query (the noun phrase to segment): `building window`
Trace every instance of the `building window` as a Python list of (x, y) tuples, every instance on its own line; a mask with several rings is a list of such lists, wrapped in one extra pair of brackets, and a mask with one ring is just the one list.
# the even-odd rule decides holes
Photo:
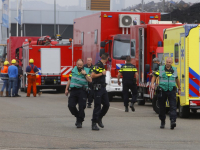
[(81, 45), (84, 45), (84, 32), (81, 32)]
[(95, 35), (94, 44), (97, 44), (98, 42), (98, 30), (95, 30)]
[(135, 47), (136, 49), (135, 44), (135, 39), (132, 39), (131, 42), (131, 57), (135, 57)]
[(179, 62), (179, 46), (177, 42), (174, 47), (174, 58), (175, 64), (178, 64)]

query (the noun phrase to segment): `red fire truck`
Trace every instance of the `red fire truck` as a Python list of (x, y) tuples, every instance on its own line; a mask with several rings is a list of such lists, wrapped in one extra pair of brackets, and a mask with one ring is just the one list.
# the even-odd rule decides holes
[(138, 70), (139, 76), (138, 91), (139, 95), (138, 102), (139, 105), (144, 105), (146, 100), (149, 100), (153, 102), (153, 107), (156, 112), (158, 112), (159, 108), (157, 100), (154, 96), (154, 92), (155, 91), (150, 88), (151, 80), (151, 76), (153, 65), (153, 60), (155, 57), (159, 58), (160, 62), (163, 63), (161, 62), (163, 55), (163, 34), (165, 29), (174, 27), (182, 25), (183, 24), (172, 24), (172, 22), (168, 21), (150, 21), (155, 23), (151, 24), (131, 26), (131, 31), (130, 36), (131, 34), (131, 49), (132, 63), (135, 64)]
[(24, 42), (22, 46), (21, 45), (22, 50), (22, 54), (19, 52), (20, 48), (16, 49), (16, 58), (18, 59), (21, 54), (22, 56), (22, 67), (23, 71), (22, 86), (22, 90), (27, 91), (27, 87), (26, 68), (29, 64), (29, 59), (34, 59), (34, 65), (38, 66), (39, 72), (39, 74), (35, 77), (37, 78), (36, 82), (37, 88), (38, 90), (43, 89), (57, 89), (57, 91), (61, 91), (63, 92), (67, 83), (69, 75), (78, 58), (81, 58), (81, 52), (80, 48), (75, 48), (73, 51), (73, 47), (71, 43), (66, 44), (64, 45), (52, 40), (47, 36), (39, 38), (37, 40), (33, 41), (29, 39), (28, 42)]
[(88, 56), (93, 59), (93, 65), (100, 59), (100, 53), (107, 52), (110, 56), (111, 60), (110, 64), (109, 61), (106, 66), (107, 71), (106, 76), (106, 81), (107, 85), (106, 88), (108, 92), (110, 101), (114, 95), (121, 95), (122, 87), (117, 85), (117, 78), (118, 70), (120, 69), (121, 65), (125, 63), (124, 59), (128, 55), (130, 55), (130, 26), (144, 24), (148, 24), (149, 20), (160, 20), (160, 13), (148, 13), (126, 12), (100, 12), (93, 15), (88, 16), (80, 18), (74, 20), (74, 47), (82, 47), (82, 57), (85, 62)]
[[(24, 42), (29, 39), (33, 40), (31, 41), (35, 41), (40, 37), (19, 37), (11, 36), (7, 41), (7, 59), (10, 63), (11, 60), (16, 58), (16, 49), (22, 46), (23, 42)], [(19, 58), (17, 59), (21, 60), (22, 58), (22, 49), (19, 49)], [(21, 66), (21, 61), (20, 64)]]

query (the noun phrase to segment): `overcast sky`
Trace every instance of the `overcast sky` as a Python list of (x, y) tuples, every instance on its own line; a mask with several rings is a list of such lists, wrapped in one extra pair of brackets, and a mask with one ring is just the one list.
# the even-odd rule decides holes
[[(56, 0), (56, 2), (60, 5), (78, 5), (79, 1), (79, 0)], [(132, 5), (137, 4), (142, 0), (119, 0), (121, 1), (125, 1), (125, 3), (126, 7)], [(43, 1), (47, 3), (54, 3), (54, 0), (35, 0), (38, 1)], [(183, 0), (186, 2), (200, 2), (200, 0)], [(162, 1), (160, 0), (144, 0), (145, 3), (153, 1), (156, 2)], [(84, 4), (86, 0), (80, 0), (82, 1), (83, 1)], [(23, 0), (26, 1), (31, 1), (29, 0)], [(176, 1), (181, 1), (179, 0), (173, 0)], [(17, 0), (13, 0), (11, 1), (15, 1)], [(166, 1), (168, 0), (164, 0)]]
[[(61, 6), (66, 6), (79, 5), (79, 0), (56, 0), (56, 3)], [(118, 0), (121, 1), (125, 1), (125, 7), (131, 6), (139, 3), (142, 0)], [(25, 2), (30, 1), (34, 1), (40, 3), (38, 2), (42, 1), (46, 3), (53, 4), (54, 2), (54, 0), (22, 0)], [(200, 0), (183, 0), (186, 2), (200, 2)], [(86, 0), (81, 0), (83, 8), (84, 7), (86, 6)], [(153, 0), (144, 0), (145, 3), (147, 3)], [(163, 0), (154, 0), (154, 2), (158, 2)], [(16, 2), (17, 0), (11, 0), (11, 2)], [(0, 0), (0, 5), (2, 5), (2, 0)], [(176, 1), (181, 1), (179, 0), (173, 0)], [(164, 0), (166, 1), (168, 0)], [(21, 0), (18, 0), (19, 1)]]

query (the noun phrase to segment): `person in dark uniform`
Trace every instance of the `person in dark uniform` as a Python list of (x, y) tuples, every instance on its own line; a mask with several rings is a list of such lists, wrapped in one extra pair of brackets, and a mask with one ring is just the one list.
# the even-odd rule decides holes
[(159, 115), (159, 119), (161, 120), (161, 124), (160, 128), (165, 128), (166, 110), (166, 100), (168, 99), (170, 107), (170, 115), (171, 125), (171, 129), (175, 129), (173, 128), (176, 127), (176, 121), (177, 115), (176, 108), (177, 110), (176, 99), (176, 90), (177, 92), (176, 83), (177, 85), (179, 90), (178, 91), (179, 95), (181, 94), (180, 83), (180, 82), (177, 75), (177, 69), (174, 67), (172, 67), (173, 59), (170, 57), (169, 56), (166, 60), (166, 65), (164, 66), (160, 66), (158, 71), (153, 73), (155, 74), (154, 75), (151, 82), (151, 87), (153, 90), (155, 86), (154, 83), (157, 77), (159, 77), (159, 87), (157, 87), (158, 95), (159, 106), (160, 110)]
[[(106, 80), (105, 82), (106, 74), (105, 68), (104, 66), (108, 60), (109, 55), (107, 53), (105, 53), (101, 55), (101, 60), (97, 62), (97, 63), (93, 68), (91, 75), (91, 76), (93, 80), (94, 98), (94, 107), (92, 121), (92, 130), (94, 130), (98, 131), (99, 129), (97, 125), (97, 124), (102, 128), (104, 128), (104, 126), (102, 122), (102, 119), (106, 114), (108, 110), (110, 105), (109, 103), (108, 94), (106, 90)], [(103, 107), (101, 109), (101, 105), (102, 103)]]
[(153, 61), (153, 65), (152, 69), (153, 71), (157, 71), (158, 70), (160, 65), (160, 61), (159, 58), (154, 58)]
[(19, 89), (21, 85), (21, 79), (23, 75), (22, 67), (20, 66), (19, 65), (19, 60), (16, 60), (15, 66), (18, 68), (18, 77), (16, 87), (16, 91), (15, 96), (17, 97), (21, 97), (18, 93)]
[[(82, 128), (82, 122), (84, 121), (85, 115), (84, 108), (85, 110), (86, 106), (87, 93), (89, 89), (88, 86), (88, 82), (92, 82), (92, 79), (89, 74), (90, 70), (90, 69), (83, 67), (83, 62), (80, 58), (77, 62), (77, 66), (74, 67), (71, 74), (70, 73), (70, 78), (66, 86), (65, 93), (68, 97), (69, 89), (70, 87), (70, 95), (68, 101), (68, 107), (72, 115), (73, 115), (76, 117), (76, 121), (75, 126), (76, 124), (77, 128)], [(79, 109), (76, 108), (76, 106), (78, 103)]]
[[(88, 99), (87, 108), (91, 108), (91, 107), (93, 100), (93, 96), (94, 98), (93, 94), (94, 95), (92, 82), (89, 82), (88, 85), (90, 89), (88, 92), (87, 97)], [(92, 62), (92, 58), (87, 58), (87, 64), (86, 64), (83, 66), (90, 69), (90, 73), (91, 73), (91, 69), (93, 68)]]
[(137, 68), (133, 65), (131, 63), (131, 57), (129, 56), (127, 56), (126, 60), (126, 64), (122, 66), (120, 70), (119, 69), (118, 78), (118, 85), (121, 86), (120, 77), (123, 76), (122, 80), (123, 86), (123, 96), (124, 100), (125, 112), (127, 112), (130, 110), (128, 109), (129, 103), (129, 88), (131, 91), (132, 95), (132, 99), (130, 107), (133, 110), (131, 111), (135, 111), (134, 104), (136, 102), (137, 96), (137, 84), (136, 84), (138, 79), (138, 75)]

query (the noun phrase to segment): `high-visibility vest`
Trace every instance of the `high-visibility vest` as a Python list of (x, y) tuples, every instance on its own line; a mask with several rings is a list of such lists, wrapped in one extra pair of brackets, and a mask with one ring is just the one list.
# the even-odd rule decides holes
[(4, 80), (8, 80), (9, 79), (8, 74), (8, 66), (5, 66), (1, 68), (1, 79)]
[[(70, 88), (75, 88), (73, 87), (78, 88), (80, 88), (84, 86), (84, 87), (88, 87), (88, 83), (85, 76), (81, 73), (78, 72), (78, 69), (76, 65), (72, 71), (70, 84)], [(85, 67), (84, 66), (84, 69), (86, 72), (87, 75), (90, 71), (90, 69)]]
[(174, 71), (173, 74), (166, 74), (165, 70), (165, 66), (160, 66), (159, 69), (159, 86), (165, 91), (169, 91), (167, 90), (171, 91), (174, 89), (172, 88), (176, 86), (176, 85), (177, 69), (174, 67), (172, 67)]

